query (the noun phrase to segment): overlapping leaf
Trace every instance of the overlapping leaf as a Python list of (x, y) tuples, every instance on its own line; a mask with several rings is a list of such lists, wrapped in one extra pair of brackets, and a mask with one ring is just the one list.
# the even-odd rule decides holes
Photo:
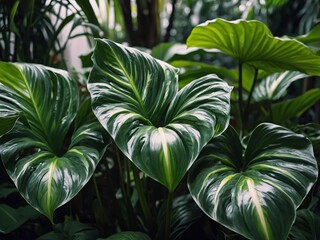
[(320, 88), (314, 88), (297, 97), (293, 99), (291, 99), (281, 102), (276, 103), (272, 105), (273, 117), (273, 122), (279, 124), (283, 123), (285, 121), (295, 117), (299, 117), (317, 102), (320, 100)]
[(308, 140), (302, 135), (296, 134), (280, 126), (265, 123), (258, 126), (251, 134), (248, 139), (246, 148), (243, 153), (241, 144), (236, 132), (230, 127), (220, 136), (212, 140), (203, 150), (199, 158), (190, 171), (189, 180), (189, 189), (194, 199), (206, 214), (216, 221), (237, 232), (249, 239), (256, 239), (281, 240), (286, 238), (295, 219), (296, 210), (316, 180), (318, 172), (317, 163), (313, 155), (312, 146)]
[(241, 63), (246, 63), (251, 65), (258, 69), (262, 69), (271, 72), (280, 72), (286, 70), (297, 70), (312, 75), (320, 75), (320, 56), (303, 44), (295, 40), (274, 37), (268, 27), (261, 22), (253, 20), (249, 21), (244, 20), (228, 21), (221, 19), (215, 19), (196, 26), (191, 33), (187, 41), (187, 47), (201, 47), (211, 49), (218, 49), (236, 59)]
[(175, 188), (193, 162), (204, 145), (214, 136), (218, 135), (224, 131), (229, 121), (229, 100), (231, 88), (224, 82), (214, 75), (209, 75), (194, 81), (178, 92), (177, 79), (177, 69), (135, 49), (125, 47), (108, 40), (98, 40), (93, 56), (94, 66), (89, 79), (88, 88), (91, 95), (93, 109), (95, 114), (101, 123), (110, 134), (124, 154), (144, 172), (167, 187), (171, 191)]
[[(0, 65), (0, 105), (5, 107), (6, 103), (10, 108), (2, 108), (3, 111), (14, 109), (15, 113), (22, 115), (23, 121), (18, 121), (10, 132), (0, 138), (0, 157), (9, 175), (13, 180), (19, 191), (29, 204), (48, 217), (53, 221), (53, 211), (60, 206), (75, 196), (90, 178), (105, 149), (106, 144), (101, 125), (96, 121), (89, 120), (81, 121), (82, 125), (77, 127), (69, 141), (65, 139), (67, 133), (77, 113), (79, 98), (76, 84), (66, 72), (53, 69), (38, 65), (2, 63)], [(82, 114), (88, 116), (90, 114)]]
[(277, 73), (271, 74), (273, 75), (268, 76), (260, 82), (254, 90), (253, 95), (253, 97), (254, 101), (259, 102), (265, 100), (275, 101), (282, 97), (286, 92), (289, 86), (295, 81), (307, 77), (307, 75), (296, 71), (284, 71), (286, 72)]

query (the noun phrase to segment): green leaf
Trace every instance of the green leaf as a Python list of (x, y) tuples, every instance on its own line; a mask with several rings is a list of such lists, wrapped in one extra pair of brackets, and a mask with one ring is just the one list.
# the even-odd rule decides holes
[(18, 210), (11, 207), (5, 204), (0, 204), (0, 232), (3, 233), (9, 233), (20, 227), (27, 219), (20, 214)]
[(289, 119), (300, 116), (311, 107), (318, 101), (320, 100), (320, 88), (315, 88), (317, 89), (313, 89), (306, 92), (302, 95), (296, 98), (281, 102), (273, 104), (272, 107), (273, 118), (273, 122), (276, 123), (280, 124)]
[(304, 35), (303, 35), (293, 38), (307, 45), (316, 49), (320, 49), (320, 24), (318, 24), (313, 28), (312, 27), (311, 31)]
[(298, 133), (302, 134), (305, 136), (312, 142), (315, 154), (316, 153), (320, 153), (320, 124), (314, 123), (307, 123), (309, 124), (295, 126), (295, 127), (293, 130)]
[[(182, 195), (174, 198), (172, 206), (171, 230), (170, 235), (170, 239), (175, 240), (181, 239), (184, 232), (188, 230), (189, 227), (200, 219), (203, 214), (202, 212), (193, 200), (190, 194)], [(157, 235), (157, 239), (162, 239), (164, 231), (165, 223), (165, 217), (167, 209), (167, 201), (164, 201), (161, 205), (158, 214), (158, 225), (159, 227)]]
[(298, 240), (313, 240), (320, 239), (320, 227), (319, 229), (320, 223), (320, 217), (314, 213), (309, 210), (305, 209), (304, 209), (297, 211), (297, 217), (295, 222), (290, 232), (290, 234), (293, 238), (291, 239)]
[[(64, 139), (70, 125), (76, 114), (79, 102), (79, 98), (76, 84), (69, 76), (66, 72), (44, 67), (40, 65), (16, 64), (0, 62), (0, 101), (1, 105), (6, 103), (10, 106), (14, 106), (15, 110), (24, 115), (27, 120), (30, 127), (39, 142), (46, 146), (47, 150), (59, 154), (63, 143), (60, 139)], [(1, 111), (8, 110), (2, 108)]]
[(96, 116), (115, 141), (117, 145), (126, 156), (141, 170), (165, 186), (171, 191), (175, 188), (191, 165), (204, 145), (214, 136), (218, 135), (224, 131), (229, 121), (229, 102), (231, 88), (224, 82), (214, 75), (209, 75), (194, 81), (178, 92), (176, 68), (169, 65), (135, 49), (125, 47), (108, 40), (98, 40), (93, 56), (94, 66), (87, 85), (92, 99), (93, 110)]
[(246, 63), (251, 65), (258, 69), (262, 69), (271, 72), (280, 72), (286, 70), (296, 70), (311, 75), (320, 75), (320, 56), (303, 44), (293, 39), (283, 39), (273, 36), (271, 32), (266, 25), (261, 22), (253, 20), (249, 21), (244, 20), (228, 21), (221, 19), (215, 19), (201, 24), (195, 27), (187, 40), (187, 47), (199, 47), (211, 49), (217, 49), (231, 56), (236, 59), (241, 63)]
[(244, 150), (235, 130), (230, 127), (220, 136), (214, 139), (204, 148), (195, 164), (190, 171), (188, 182), (191, 194), (199, 206), (207, 215), (221, 224), (244, 236), (249, 239), (258, 239), (281, 240), (286, 238), (295, 219), (295, 213), (297, 208), (302, 202), (316, 180), (318, 174), (317, 163), (314, 157), (311, 143), (302, 135), (296, 134), (283, 127), (268, 123), (263, 123), (255, 128), (247, 140), (247, 145)]
[(79, 98), (76, 84), (66, 72), (57, 70), (39, 65), (0, 63), (0, 101), (14, 107), (15, 111), (23, 115), (26, 121), (18, 121), (10, 132), (0, 138), (0, 157), (9, 175), (14, 182), (19, 191), (29, 204), (53, 221), (53, 211), (74, 197), (88, 181), (92, 175), (96, 166), (100, 160), (107, 144), (105, 133), (101, 125), (94, 119), (90, 109), (85, 114), (81, 111), (81, 116), (85, 116), (85, 120), (77, 120), (78, 124), (71, 136), (66, 136), (75, 117), (79, 102)]
[(291, 85), (291, 83), (297, 80), (302, 79), (308, 76), (308, 75), (295, 71), (287, 71), (279, 73), (275, 73), (269, 76), (264, 79), (259, 83), (254, 90), (253, 95), (253, 97), (254, 101), (258, 102), (266, 100), (270, 100), (273, 101), (277, 100), (283, 96), (286, 92), (287, 88)]
[(17, 190), (13, 184), (9, 183), (4, 183), (0, 185), (0, 199), (3, 198), (5, 198), (11, 194), (17, 192)]
[(220, 78), (225, 77), (231, 79), (236, 79), (237, 77), (237, 70), (232, 70), (222, 67), (218, 67), (211, 65), (199, 62), (192, 61), (178, 60), (177, 61), (173, 61), (169, 64), (171, 64), (175, 67), (182, 69), (182, 70), (179, 76), (179, 88), (186, 86), (186, 85), (194, 80), (209, 74), (217, 74)]
[(101, 239), (98, 240), (150, 240), (152, 239), (145, 234), (140, 232), (135, 232), (127, 231), (125, 232), (121, 232), (113, 235), (107, 238)]
[(66, 240), (73, 239), (96, 240), (99, 235), (99, 234), (98, 230), (89, 225), (74, 221), (67, 221), (67, 222), (54, 225), (54, 231), (48, 233), (37, 238), (37, 240)]

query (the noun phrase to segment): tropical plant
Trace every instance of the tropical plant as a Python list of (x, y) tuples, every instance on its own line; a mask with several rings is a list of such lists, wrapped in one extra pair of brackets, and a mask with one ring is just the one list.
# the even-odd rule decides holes
[[(39, 239), (60, 239), (74, 237), (89, 239), (193, 239), (193, 234), (202, 239), (297, 239), (310, 229), (310, 239), (319, 235), (313, 222), (318, 222), (316, 193), (312, 191), (317, 186), (318, 166), (316, 158), (319, 152), (319, 124), (297, 125), (297, 119), (320, 99), (319, 88), (312, 89), (290, 99), (288, 93), (293, 85), (310, 76), (320, 76), (320, 58), (314, 49), (294, 39), (274, 37), (268, 27), (259, 21), (214, 19), (194, 28), (187, 41), (189, 49), (185, 55), (176, 53), (177, 46), (163, 44), (152, 51), (153, 56), (134, 48), (128, 47), (107, 39), (97, 39), (92, 58), (93, 63), (87, 83), (88, 95), (80, 95), (76, 83), (67, 72), (37, 64), (0, 62), (0, 157), (7, 172), (19, 192), (28, 204), (47, 217), (53, 223), (52, 232), (38, 234)], [(0, 229), (3, 233), (13, 231), (37, 214), (24, 214), (5, 204), (0, 204), (0, 211), (7, 213), (0, 220)], [(212, 66), (208, 60), (224, 54), (233, 59), (225, 66)], [(204, 59), (210, 55), (206, 62), (199, 63), (194, 60), (198, 54)], [(10, 196), (14, 188), (4, 190), (3, 198)], [(159, 56), (175, 66), (155, 58)], [(178, 73), (181, 65), (186, 72)], [(306, 34), (301, 39), (310, 39)]]

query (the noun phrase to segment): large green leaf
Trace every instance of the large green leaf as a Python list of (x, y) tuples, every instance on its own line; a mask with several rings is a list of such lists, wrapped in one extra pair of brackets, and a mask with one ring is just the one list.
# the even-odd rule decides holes
[(0, 102), (13, 106), (16, 112), (23, 115), (24, 121), (18, 121), (10, 132), (0, 138), (0, 157), (9, 175), (22, 195), (28, 203), (53, 221), (53, 211), (60, 206), (75, 196), (91, 177), (97, 164), (101, 158), (106, 145), (102, 126), (98, 122), (89, 119), (90, 113), (82, 114), (87, 117), (82, 121), (78, 120), (82, 125), (76, 127), (71, 137), (66, 135), (78, 109), (79, 99), (76, 83), (72, 80), (66, 72), (53, 69), (38, 65), (22, 64), (0, 63)]
[(273, 118), (273, 122), (276, 123), (280, 124), (287, 120), (288, 120), (294, 117), (298, 117), (300, 116), (307, 110), (320, 100), (320, 88), (316, 88), (306, 92), (302, 95), (296, 98), (277, 103), (273, 104), (272, 106)]
[(296, 210), (316, 180), (318, 172), (317, 163), (314, 157), (311, 143), (302, 135), (296, 134), (283, 127), (268, 123), (264, 123), (256, 127), (247, 140), (247, 144), (244, 151), (237, 133), (230, 127), (220, 136), (212, 140), (203, 150), (195, 164), (191, 169), (188, 181), (190, 191), (194, 199), (203, 211), (211, 218), (249, 239), (270, 240), (281, 240), (286, 238), (295, 219)]
[(296, 71), (286, 71), (279, 73), (275, 73), (267, 77), (260, 82), (254, 90), (253, 93), (253, 97), (254, 101), (258, 102), (266, 100), (274, 101), (277, 100), (283, 96), (286, 92), (291, 83), (297, 80), (307, 77), (307, 75)]
[(320, 75), (320, 56), (303, 44), (293, 39), (283, 39), (273, 36), (268, 27), (261, 22), (253, 20), (249, 21), (244, 20), (228, 21), (221, 19), (217, 19), (208, 21), (195, 27), (187, 40), (187, 47), (199, 47), (211, 49), (217, 49), (231, 56), (236, 59), (241, 63), (246, 63), (251, 65), (258, 69), (262, 69), (271, 72), (278, 72), (286, 70), (297, 70), (312, 75)]
[(204, 145), (214, 136), (218, 135), (224, 131), (229, 121), (229, 100), (231, 88), (224, 82), (214, 75), (209, 75), (194, 81), (178, 92), (177, 81), (177, 69), (169, 65), (135, 49), (125, 47), (108, 40), (98, 40), (93, 56), (94, 66), (88, 82), (88, 89), (91, 95), (93, 109), (96, 116), (115, 141), (117, 145), (128, 158), (139, 168), (151, 177), (164, 185), (171, 191), (175, 188), (191, 165)]

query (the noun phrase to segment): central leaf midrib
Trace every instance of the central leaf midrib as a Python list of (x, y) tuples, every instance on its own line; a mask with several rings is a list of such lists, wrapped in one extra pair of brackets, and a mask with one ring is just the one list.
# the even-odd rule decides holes
[(120, 60), (117, 56), (113, 48), (111, 48), (111, 50), (113, 53), (117, 62), (128, 80), (129, 83), (131, 87), (133, 92), (139, 103), (142, 111), (142, 115), (146, 118), (149, 119), (149, 117), (145, 108), (144, 103), (142, 99), (141, 95), (135, 85), (134, 80), (133, 80)]
[(49, 217), (52, 221), (52, 212), (51, 210), (52, 206), (51, 206), (52, 184), (53, 173), (55, 169), (56, 164), (58, 159), (56, 157), (50, 165), (48, 175), (49, 175), (48, 179), (47, 194), (47, 209)]
[(47, 130), (43, 124), (42, 118), (41, 117), (40, 112), (38, 108), (35, 100), (33, 97), (33, 93), (31, 89), (27, 80), (24, 75), (20, 72), (21, 75), (26, 87), (29, 94), (30, 99), (35, 110), (36, 114), (37, 117), (41, 127), (42, 131), (47, 142), (49, 149), (53, 152), (51, 153), (56, 153), (54, 146), (51, 141), (50, 137), (47, 133)]

